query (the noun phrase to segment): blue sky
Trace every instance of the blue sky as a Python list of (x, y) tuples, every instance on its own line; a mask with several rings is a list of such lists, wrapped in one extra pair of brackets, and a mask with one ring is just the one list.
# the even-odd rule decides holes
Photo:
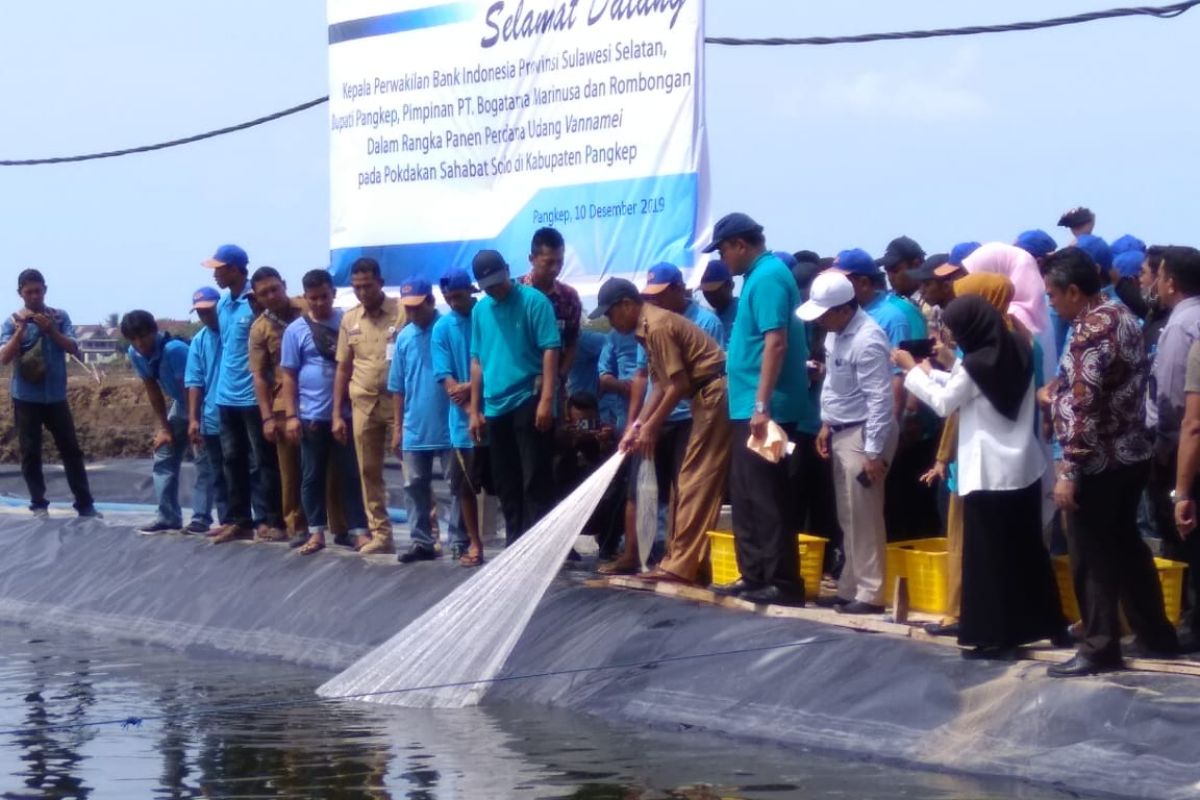
[[(714, 213), (743, 209), (760, 219), (774, 248), (809, 248), (825, 254), (856, 245), (878, 254), (889, 239), (904, 232), (932, 251), (963, 240), (1009, 239), (1027, 227), (1052, 227), (1063, 209), (1085, 203), (1099, 214), (1098, 232), (1111, 238), (1130, 231), (1153, 242), (1195, 243), (1200, 95), (1194, 84), (1200, 8), (1175, 20), (1127, 19), (1032, 33), (819, 48), (708, 48), (707, 111)], [(272, 264), (295, 282), (305, 270), (328, 263), (327, 118), (323, 108), (254, 130), (162, 153), (78, 165), (0, 169), (0, 269), (14, 291), (17, 270), (34, 265), (47, 273), (51, 304), (68, 310), (78, 322), (97, 322), (109, 312), (145, 306), (161, 316), (184, 316), (191, 291), (209, 278), (197, 264), (224, 240), (243, 243), (255, 264)], [(0, 158), (36, 157), (114, 148), (171, 138), (230, 124), (327, 93), (324, 0), (212, 0), (168, 3), (133, 0), (101, 4), (41, 0), (6, 4), (0, 35), (0, 87), (7, 107), (0, 133)], [(708, 0), (707, 27), (712, 36), (831, 35), (1037, 19), (1119, 5), (1105, 0), (1018, 0), (987, 4), (926, 0), (847, 0), (838, 3), (785, 0)]]

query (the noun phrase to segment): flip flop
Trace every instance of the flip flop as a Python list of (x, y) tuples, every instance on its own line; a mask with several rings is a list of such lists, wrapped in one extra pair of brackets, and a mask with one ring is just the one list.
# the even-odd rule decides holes
[(602, 575), (625, 576), (638, 574), (638, 566), (624, 566), (619, 564), (619, 562), (610, 562), (612, 563), (602, 565), (598, 568), (597, 572)]
[(468, 568), (481, 567), (484, 563), (484, 558), (482, 554), (472, 555), (468, 553), (463, 555), (459, 560), (459, 566)]
[(310, 539), (307, 543), (300, 547), (298, 551), (300, 555), (311, 555), (323, 550), (326, 546), (323, 540)]

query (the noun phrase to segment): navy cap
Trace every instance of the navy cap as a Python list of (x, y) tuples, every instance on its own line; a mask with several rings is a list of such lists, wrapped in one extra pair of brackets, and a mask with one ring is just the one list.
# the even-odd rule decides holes
[(901, 236), (891, 241), (887, 246), (885, 253), (879, 260), (878, 264), (889, 271), (901, 263), (917, 260), (924, 260), (926, 255), (924, 251), (916, 241), (906, 236)]
[(597, 298), (598, 307), (590, 313), (589, 318), (596, 319), (607, 314), (613, 306), (626, 299), (632, 299), (641, 302), (641, 296), (636, 286), (628, 280), (619, 278), (610, 278), (600, 287)]
[(647, 275), (647, 284), (642, 294), (655, 295), (661, 293), (671, 286), (677, 284), (682, 285), (684, 281), (683, 275), (680, 269), (674, 265), (667, 263), (659, 263), (649, 269)]
[(964, 242), (956, 245), (952, 248), (949, 254), (948, 261), (950, 265), (961, 267), (965, 259), (977, 250), (982, 245), (978, 242)]
[(215, 307), (218, 303), (220, 299), (220, 294), (216, 289), (210, 286), (205, 286), (196, 290), (192, 296), (192, 310), (210, 309)]
[(212, 269), (225, 266), (248, 267), (248, 255), (240, 246), (233, 244), (226, 244), (218, 247), (212, 258), (203, 261), (200, 265)]
[(1014, 244), (1028, 253), (1036, 259), (1041, 259), (1046, 257), (1057, 250), (1057, 242), (1046, 232), (1039, 229), (1033, 229), (1021, 233), (1017, 238)]
[(746, 234), (761, 233), (764, 229), (749, 216), (743, 213), (735, 212), (722, 217), (714, 226), (712, 243), (701, 252), (710, 253), (718, 249), (719, 244), (725, 240)]
[(1093, 235), (1083, 235), (1077, 239), (1076, 246), (1088, 253), (1099, 267), (1105, 270), (1113, 268), (1113, 252), (1105, 240)]
[(938, 268), (947, 265), (949, 261), (949, 255), (944, 253), (930, 255), (924, 260), (920, 267), (908, 271), (907, 274), (910, 279), (917, 282), (923, 282), (938, 279), (944, 277), (936, 272)]
[(473, 294), (479, 292), (479, 288), (475, 286), (469, 273), (465, 270), (454, 268), (450, 268), (439, 281), (439, 286), (443, 294), (453, 291), (468, 291)]
[(773, 255), (775, 255), (790, 270), (794, 270), (798, 263), (794, 255), (785, 251), (774, 251)]
[(703, 274), (701, 281), (701, 289), (704, 291), (714, 291), (722, 287), (727, 283), (732, 280), (732, 275), (727, 266), (718, 259), (709, 262)]
[(1143, 252), (1135, 250), (1127, 250), (1116, 255), (1113, 260), (1113, 266), (1119, 273), (1122, 278), (1129, 278), (1136, 277), (1140, 274), (1143, 263), (1146, 257)]
[(406, 306), (418, 306), (423, 304), (432, 293), (432, 287), (429, 281), (422, 278), (414, 278), (402, 284), (401, 289), (401, 303)]
[(509, 278), (509, 266), (500, 253), (494, 250), (480, 250), (472, 260), (472, 268), (474, 276), (480, 289), (484, 290), (501, 283)]
[(1090, 209), (1083, 207), (1078, 207), (1070, 210), (1063, 214), (1057, 223), (1059, 227), (1073, 228), (1081, 226), (1095, 221), (1095, 215)]
[(1114, 257), (1127, 252), (1134, 251), (1145, 254), (1147, 248), (1144, 241), (1130, 234), (1126, 234), (1113, 241), (1110, 246), (1111, 251)]
[(878, 264), (866, 251), (857, 248), (840, 251), (832, 268), (843, 274), (848, 275), (876, 276), (882, 274)]

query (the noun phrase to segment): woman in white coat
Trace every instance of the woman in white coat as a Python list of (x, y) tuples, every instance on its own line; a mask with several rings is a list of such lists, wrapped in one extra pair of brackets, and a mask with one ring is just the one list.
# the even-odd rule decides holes
[(897, 350), (893, 361), (906, 373), (905, 388), (943, 418), (959, 410), (958, 459), (958, 492), (963, 498), (964, 526), (962, 609), (958, 642), (974, 649), (963, 654), (969, 658), (1011, 659), (1020, 645), (1061, 636), (1065, 628), (1050, 560), (1041, 537), (1041, 477), (1047, 465), (1037, 438), (1032, 348), (1009, 329), (1003, 316), (982, 296), (966, 296), (953, 301), (942, 317), (963, 355), (949, 373), (933, 369), (927, 361), (917, 364), (910, 354)]

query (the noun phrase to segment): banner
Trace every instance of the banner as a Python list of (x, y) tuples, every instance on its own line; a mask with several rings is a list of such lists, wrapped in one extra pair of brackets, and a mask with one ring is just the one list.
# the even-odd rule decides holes
[(686, 268), (694, 264), (697, 232), (707, 228), (707, 188), (703, 88), (703, 0), (482, 0), (429, 5), (430, 0), (328, 0), (329, 29), (332, 270), (339, 285), (348, 284), (350, 264), (361, 255), (378, 259), (391, 286), (418, 274), (434, 282), (450, 267), (468, 268), (476, 251), (490, 247), (503, 253), (517, 275), (525, 273), (532, 232), (545, 225), (559, 229), (568, 243), (563, 277), (587, 291), (609, 274), (634, 275), (663, 260)]

